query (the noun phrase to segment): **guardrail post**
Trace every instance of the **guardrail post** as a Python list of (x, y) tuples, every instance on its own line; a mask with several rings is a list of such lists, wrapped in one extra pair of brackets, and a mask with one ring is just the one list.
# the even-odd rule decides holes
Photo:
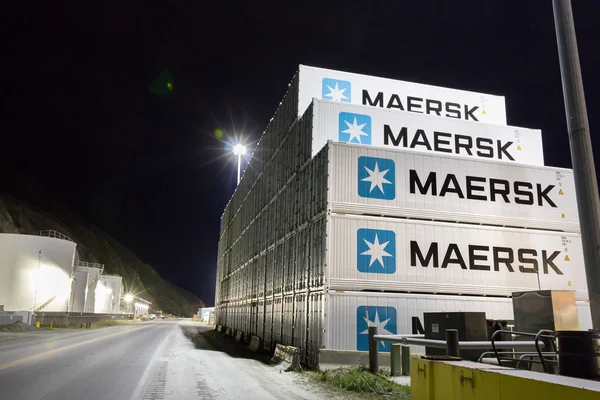
[(392, 343), (394, 344), (391, 344), (391, 354), (390, 352), (391, 360), (390, 359), (391, 366), (391, 376), (400, 376), (401, 374), (401, 356), (400, 349), (401, 345), (396, 343)]
[(369, 352), (369, 369), (371, 373), (379, 372), (379, 361), (378, 342), (374, 337), (377, 333), (378, 329), (377, 326), (368, 326)]
[(409, 376), (410, 374), (410, 346), (406, 345), (401, 345), (402, 351), (402, 375), (405, 376)]
[(459, 357), (459, 345), (458, 330), (454, 329), (446, 329), (446, 340), (447, 354), (448, 356)]

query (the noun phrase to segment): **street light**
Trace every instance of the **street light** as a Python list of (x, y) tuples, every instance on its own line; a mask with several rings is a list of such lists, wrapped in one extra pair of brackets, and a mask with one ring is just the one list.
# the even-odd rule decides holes
[(234, 146), (233, 151), (234, 155), (236, 155), (238, 160), (237, 177), (237, 184), (239, 185), (240, 180), (241, 176), (240, 177), (241, 171), (241, 158), (246, 152), (246, 147), (243, 145), (238, 143)]
[(126, 294), (124, 297), (125, 302), (127, 303), (131, 303), (133, 300), (133, 295), (129, 294)]

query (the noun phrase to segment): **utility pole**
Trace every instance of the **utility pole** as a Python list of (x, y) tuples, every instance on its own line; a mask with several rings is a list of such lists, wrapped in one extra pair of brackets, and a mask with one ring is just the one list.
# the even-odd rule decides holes
[(575, 185), (586, 274), (593, 328), (600, 329), (600, 208), (594, 161), (584, 94), (571, 2), (570, 0), (552, 0), (553, 7), (566, 115)]

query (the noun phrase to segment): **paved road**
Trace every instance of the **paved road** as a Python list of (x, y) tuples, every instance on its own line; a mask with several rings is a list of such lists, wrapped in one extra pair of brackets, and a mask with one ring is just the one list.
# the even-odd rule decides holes
[(6, 335), (0, 335), (0, 398), (36, 400), (81, 399), (95, 400), (188, 399), (311, 399), (336, 398), (316, 391), (302, 377), (289, 373), (281, 373), (278, 368), (236, 353), (228, 346), (233, 339), (224, 339), (207, 326), (187, 321), (171, 321), (167, 320), (90, 330), (75, 330), (71, 332), (22, 334), (17, 341)]
[(23, 335), (23, 339), (0, 341), (0, 385), (1, 397), (9, 399), (129, 399), (134, 394), (154, 356), (179, 327), (173, 323), (148, 323), (80, 331)]

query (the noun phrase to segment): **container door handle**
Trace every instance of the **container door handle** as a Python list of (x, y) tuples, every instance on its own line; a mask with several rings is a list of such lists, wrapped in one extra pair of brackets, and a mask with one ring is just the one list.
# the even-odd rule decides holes
[(474, 389), (474, 376), (469, 377), (465, 377), (463, 373), (463, 371), (461, 371), (460, 379), (461, 385), (462, 386), (464, 386), (465, 382), (469, 382), (472, 389)]

